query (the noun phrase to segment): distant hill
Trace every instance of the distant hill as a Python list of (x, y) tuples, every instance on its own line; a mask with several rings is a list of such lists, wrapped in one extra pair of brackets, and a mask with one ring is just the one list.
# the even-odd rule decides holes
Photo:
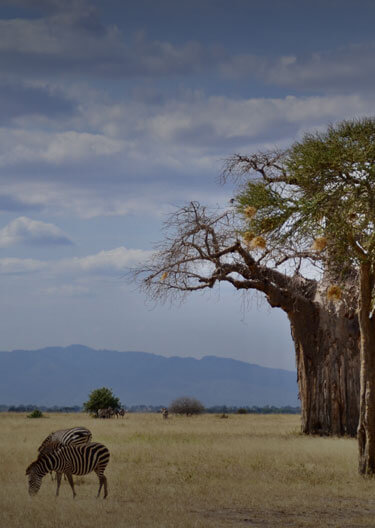
[(150, 405), (168, 405), (173, 399), (182, 395), (194, 396), (203, 402), (205, 406), (221, 405), (238, 406), (244, 405), (255, 406), (273, 405), (278, 406), (299, 406), (296, 373), (284, 370), (267, 368), (231, 359), (208, 356), (201, 359), (174, 357), (167, 358), (163, 356), (140, 352), (123, 352), (104, 350), (96, 350), (80, 345), (73, 345), (68, 347), (50, 347), (34, 351), (16, 350), (9, 352), (0, 352), (0, 403), (11, 405), (27, 404), (48, 405), (81, 405), (87, 398), (90, 391), (96, 388), (104, 386), (110, 387), (125, 405), (145, 404)]

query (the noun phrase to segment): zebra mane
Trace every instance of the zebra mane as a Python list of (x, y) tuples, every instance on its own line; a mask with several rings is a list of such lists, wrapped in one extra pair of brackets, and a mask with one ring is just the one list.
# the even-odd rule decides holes
[(37, 460), (32, 462), (27, 468), (26, 471), (26, 475), (29, 475), (30, 474), (32, 470), (36, 465), (39, 460), (39, 456)]
[(38, 448), (38, 452), (41, 453), (41, 452), (44, 448), (45, 447), (51, 443), (51, 438), (52, 440), (53, 433), (51, 433), (51, 434), (47, 436), (40, 446)]

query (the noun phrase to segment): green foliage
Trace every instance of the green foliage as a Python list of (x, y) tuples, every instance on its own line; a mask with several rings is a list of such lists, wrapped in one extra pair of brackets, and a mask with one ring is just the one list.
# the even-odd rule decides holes
[(301, 251), (311, 250), (311, 246), (317, 237), (327, 238), (327, 246), (321, 258), (329, 255), (329, 268), (343, 271), (358, 266), (361, 261), (375, 262), (375, 119), (368, 118), (352, 121), (344, 121), (335, 126), (331, 125), (325, 133), (307, 133), (301, 141), (294, 143), (279, 161), (277, 177), (265, 177), (261, 169), (237, 197), (238, 211), (245, 215), (246, 207), (251, 206), (257, 210), (253, 218), (245, 219), (246, 229), (257, 235), (266, 236), (267, 247), (280, 248), (292, 244), (295, 249)]
[(38, 409), (34, 409), (29, 415), (26, 416), (29, 418), (43, 418), (44, 416), (42, 412)]
[(248, 412), (246, 408), (241, 407), (241, 409), (240, 407), (237, 411), (237, 414), (247, 414), (247, 412)]
[(169, 407), (169, 411), (176, 414), (185, 414), (186, 416), (190, 416), (196, 414), (200, 414), (204, 411), (204, 407), (202, 403), (198, 400), (194, 398), (188, 397), (180, 397), (172, 402)]
[(113, 409), (122, 407), (119, 398), (115, 397), (111, 389), (104, 387), (94, 390), (90, 393), (88, 401), (83, 404), (84, 410), (87, 412), (97, 415), (99, 409), (102, 409), (110, 407)]

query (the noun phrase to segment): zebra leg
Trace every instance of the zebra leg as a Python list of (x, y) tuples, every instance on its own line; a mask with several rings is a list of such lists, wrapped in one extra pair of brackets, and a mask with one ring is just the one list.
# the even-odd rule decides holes
[(103, 498), (105, 499), (107, 497), (108, 493), (107, 479), (105, 475), (102, 475), (102, 484), (104, 484), (104, 496)]
[(101, 469), (100, 469), (95, 470), (95, 471), (99, 479), (99, 489), (97, 495), (97, 499), (100, 495), (100, 493), (103, 486), (104, 484), (104, 499), (107, 497), (108, 493), (107, 480), (103, 473), (102, 474)]
[(76, 494), (75, 492), (73, 479), (71, 473), (66, 473), (67, 478), (70, 485), (72, 489), (73, 493), (73, 498), (75, 498)]
[(59, 491), (61, 483), (61, 479), (62, 475), (60, 472), (56, 472), (56, 479), (57, 483), (56, 494), (57, 497), (59, 495)]

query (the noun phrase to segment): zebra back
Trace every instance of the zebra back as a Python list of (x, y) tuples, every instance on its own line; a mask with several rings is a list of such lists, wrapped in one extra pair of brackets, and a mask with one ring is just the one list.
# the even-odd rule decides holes
[(46, 454), (51, 452), (57, 449), (62, 446), (67, 445), (72, 445), (76, 446), (88, 444), (92, 440), (92, 435), (91, 431), (84, 427), (75, 427), (73, 428), (60, 430), (53, 432), (45, 438), (45, 439), (39, 447), (37, 451), (41, 454)]
[(84, 475), (99, 468), (103, 474), (105, 468), (108, 463), (110, 456), (108, 448), (102, 444), (98, 443), (90, 443), (85, 445), (61, 445), (56, 450), (46, 453), (40, 454), (37, 460), (32, 463), (26, 470), (26, 475), (35, 472), (41, 476), (50, 471), (56, 471), (64, 473), (68, 472), (74, 475)]

